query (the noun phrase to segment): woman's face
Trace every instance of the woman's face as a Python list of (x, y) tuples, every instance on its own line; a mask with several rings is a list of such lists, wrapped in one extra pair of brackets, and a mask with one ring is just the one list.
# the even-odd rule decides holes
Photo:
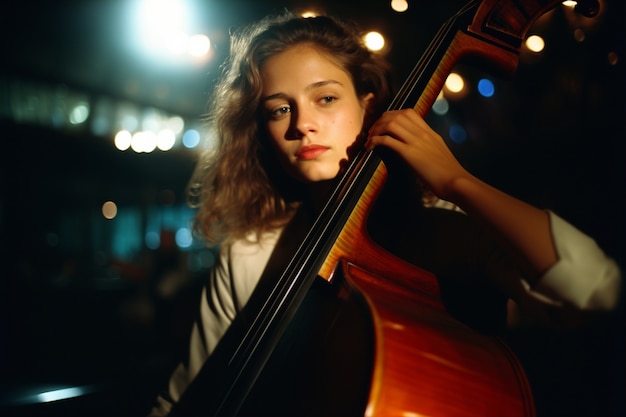
[(266, 128), (272, 143), (277, 151), (281, 163), (291, 176), (305, 182), (315, 182), (334, 178), (338, 173), (342, 162), (348, 159), (347, 149), (356, 140), (362, 129), (367, 104), (372, 97), (371, 93), (361, 99), (357, 96), (349, 74), (310, 45), (300, 44), (272, 57), (266, 61), (261, 72), (263, 87), (261, 104)]

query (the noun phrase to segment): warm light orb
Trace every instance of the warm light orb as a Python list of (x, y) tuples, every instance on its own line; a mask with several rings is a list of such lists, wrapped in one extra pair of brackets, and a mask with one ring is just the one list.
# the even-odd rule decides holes
[(379, 51), (385, 46), (385, 40), (381, 33), (375, 31), (371, 31), (364, 36), (364, 41), (367, 48), (373, 51)]
[(391, 0), (391, 7), (394, 11), (399, 12), (404, 12), (408, 9), (409, 5), (407, 0)]
[(578, 42), (582, 42), (585, 40), (586, 36), (586, 34), (584, 30), (579, 28), (576, 28), (573, 33), (574, 37), (574, 39)]
[(117, 205), (112, 201), (106, 201), (102, 206), (102, 213), (105, 218), (110, 220), (116, 217), (117, 213)]
[(447, 90), (453, 93), (460, 93), (464, 88), (465, 84), (463, 78), (457, 73), (452, 72), (448, 76), (445, 83), (445, 86)]
[(117, 149), (123, 151), (127, 150), (130, 146), (132, 141), (132, 137), (131, 133), (127, 130), (120, 130), (115, 136), (114, 143)]
[(208, 36), (202, 34), (198, 34), (190, 37), (188, 43), (188, 50), (190, 54), (195, 57), (202, 57), (208, 54), (211, 48), (211, 42)]
[(175, 143), (176, 137), (173, 131), (169, 129), (163, 129), (157, 134), (156, 143), (157, 148), (163, 151), (167, 151), (173, 148)]
[(530, 35), (526, 40), (525, 44), (528, 49), (533, 52), (537, 53), (542, 51), (545, 47), (545, 43), (542, 37), (537, 35)]
[(141, 152), (149, 153), (155, 150), (157, 143), (157, 136), (154, 132), (150, 131), (140, 131), (132, 135), (132, 139), (130, 145), (131, 149), (137, 153), (143, 153)]

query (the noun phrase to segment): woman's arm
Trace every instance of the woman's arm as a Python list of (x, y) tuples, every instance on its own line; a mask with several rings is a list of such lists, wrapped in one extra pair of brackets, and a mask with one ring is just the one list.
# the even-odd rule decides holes
[[(580, 291), (592, 293), (576, 297), (594, 299), (593, 292), (597, 290), (595, 283), (606, 291), (617, 292), (621, 278), (616, 264), (602, 252), (592, 240), (571, 226), (559, 228), (570, 231), (569, 236), (575, 235), (581, 237), (576, 242), (584, 242), (572, 249), (568, 245), (569, 240), (562, 236), (565, 232), (554, 232), (550, 213), (532, 206), (497, 189), (477, 178), (464, 169), (449, 149), (442, 138), (412, 109), (387, 112), (371, 127), (367, 144), (369, 148), (384, 146), (396, 152), (413, 170), (425, 185), (440, 198), (452, 202), (487, 228), (508, 247), (524, 273), (530, 288), (536, 287), (546, 274), (550, 275), (550, 281), (559, 283), (554, 285), (542, 283), (550, 296), (567, 296), (573, 286), (580, 286)], [(618, 298), (616, 293), (613, 302), (601, 304), (613, 306)], [(574, 252), (576, 256), (562, 256)]]

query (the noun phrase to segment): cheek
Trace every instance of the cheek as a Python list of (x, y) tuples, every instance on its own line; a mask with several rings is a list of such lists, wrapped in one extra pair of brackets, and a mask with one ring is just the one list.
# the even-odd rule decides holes
[(354, 114), (349, 115), (343, 120), (338, 123), (339, 126), (343, 126), (342, 134), (343, 138), (342, 139), (347, 146), (352, 145), (355, 141), (360, 135), (363, 127), (363, 113), (359, 112)]
[(281, 134), (281, 130), (275, 128), (273, 129), (267, 128), (268, 138), (269, 145), (277, 160), (284, 169), (288, 168), (290, 164), (290, 157), (291, 153), (290, 148), (290, 141), (285, 140), (283, 135)]
[(284, 137), (284, 131), (280, 125), (275, 123), (271, 123), (266, 125), (265, 127), (270, 145), (277, 151), (282, 152), (282, 148), (285, 142)]

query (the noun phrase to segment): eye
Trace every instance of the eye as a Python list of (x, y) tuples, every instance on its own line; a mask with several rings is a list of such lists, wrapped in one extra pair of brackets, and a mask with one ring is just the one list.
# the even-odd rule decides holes
[(282, 117), (291, 112), (291, 108), (288, 106), (280, 106), (282, 107), (275, 108), (269, 111), (268, 113), (270, 118), (274, 119), (278, 119)]
[(322, 98), (321, 97), (320, 102), (323, 104), (329, 104), (335, 101), (337, 98), (333, 96), (326, 96)]

